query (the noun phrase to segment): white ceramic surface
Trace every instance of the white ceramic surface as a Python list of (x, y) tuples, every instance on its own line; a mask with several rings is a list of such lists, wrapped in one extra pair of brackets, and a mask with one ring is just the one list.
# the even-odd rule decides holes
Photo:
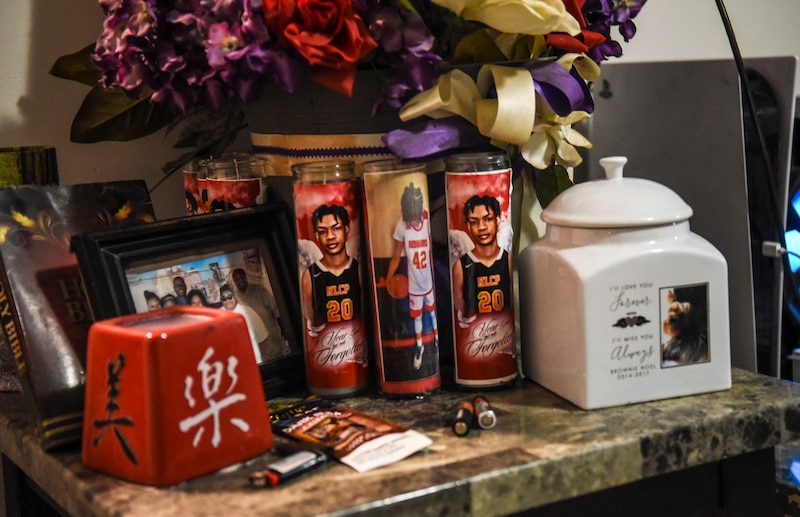
[(525, 249), (518, 257), (523, 374), (582, 408), (593, 409), (730, 388), (730, 344), (728, 318), (727, 265), (721, 253), (704, 239), (690, 231), (691, 209), (673, 191), (655, 182), (620, 177), (624, 158), (616, 157), (609, 164), (610, 178), (572, 187), (557, 197), (542, 215), (548, 226), (545, 237)]
[(574, 227), (611, 228), (638, 226), (648, 226), (672, 223), (687, 220), (692, 216), (692, 210), (674, 191), (654, 181), (638, 178), (623, 178), (623, 167), (627, 161), (626, 157), (617, 156), (600, 159), (606, 173), (606, 179), (596, 180), (574, 185), (556, 197), (542, 214), (542, 220), (549, 224)]

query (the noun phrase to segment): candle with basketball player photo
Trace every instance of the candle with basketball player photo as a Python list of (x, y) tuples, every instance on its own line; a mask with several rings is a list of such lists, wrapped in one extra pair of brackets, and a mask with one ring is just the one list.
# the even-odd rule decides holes
[(353, 161), (340, 160), (302, 163), (292, 166), (294, 177), (294, 197), (298, 244), (298, 269), (300, 282), (304, 335), (307, 384), (312, 392), (331, 398), (350, 396), (368, 385), (368, 350), (363, 309), (362, 278), (360, 250), (360, 206), (361, 196), (357, 186)]
[(511, 250), (513, 235), (510, 206), (511, 190), (511, 171), (505, 152), (486, 152), (455, 155), (445, 160), (445, 177), (454, 337), (455, 381), (459, 387), (473, 389), (507, 386), (517, 378), (517, 370), (512, 282), (512, 263)]
[(405, 396), (428, 393), (440, 387), (438, 335), (427, 180), (424, 164), (406, 164), (394, 159), (365, 162), (361, 167), (364, 187), (365, 227), (373, 288), (370, 293), (373, 311), (379, 388), (383, 394)]

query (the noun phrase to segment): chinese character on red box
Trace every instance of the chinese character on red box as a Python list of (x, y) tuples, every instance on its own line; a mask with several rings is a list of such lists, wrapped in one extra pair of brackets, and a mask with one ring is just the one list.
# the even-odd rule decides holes
[(84, 465), (132, 481), (159, 486), (172, 485), (219, 469), (268, 451), (273, 441), (261, 379), (244, 318), (236, 313), (208, 308), (182, 306), (154, 312), (125, 316), (95, 323), (90, 330), (88, 341), (85, 412), (82, 451)]

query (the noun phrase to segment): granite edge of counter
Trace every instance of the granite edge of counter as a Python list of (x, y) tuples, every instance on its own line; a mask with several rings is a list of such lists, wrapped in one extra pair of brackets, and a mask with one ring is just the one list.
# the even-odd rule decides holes
[[(724, 400), (735, 396), (752, 401), (749, 407), (758, 413), (747, 419), (740, 418), (733, 404), (717, 405), (717, 413), (698, 420), (695, 426), (683, 426), (616, 443), (601, 442), (594, 447), (557, 458), (542, 458), (517, 466), (501, 469), (432, 490), (422, 490), (395, 498), (392, 502), (393, 516), (414, 516), (438, 514), (433, 508), (447, 509), (449, 515), (507, 515), (529, 508), (538, 507), (656, 476), (776, 446), (800, 435), (800, 385), (790, 382), (734, 369), (734, 384), (730, 389), (708, 394), (703, 399), (684, 397), (654, 401), (664, 404), (685, 404), (694, 400), (713, 404), (714, 399)], [(333, 516), (379, 514), (387, 505), (378, 501), (327, 515)], [(783, 398), (771, 397), (768, 402), (763, 399), (764, 393), (778, 388), (788, 395)], [(453, 491), (455, 497), (447, 497), (442, 491)], [(698, 407), (694, 410), (701, 413), (704, 408)]]
[[(685, 426), (614, 442), (602, 442), (561, 457), (539, 457), (529, 450), (518, 452), (525, 457), (519, 464), (429, 488), (418, 489), (339, 510), (331, 511), (328, 515), (376, 514), (392, 503), (393, 515), (429, 515), (431, 510), (447, 508), (451, 515), (502, 515), (617, 486), (648, 477), (773, 446), (786, 441), (795, 433), (800, 432), (800, 385), (735, 369), (733, 388), (702, 397), (703, 405), (709, 406), (708, 419), (693, 426)], [(19, 432), (12, 432), (16, 450), (8, 451), (11, 460), (38, 473), (61, 471), (61, 476), (45, 476), (37, 480), (48, 493), (71, 514), (112, 515), (107, 505), (97, 503), (103, 492), (97, 486), (117, 484), (117, 480), (98, 476), (94, 483), (87, 483), (79, 453), (35, 454), (39, 446), (32, 434), (23, 432), (25, 427), (31, 425), (25, 413), (12, 419), (1, 418), (0, 427), (19, 428)], [(168, 497), (162, 489), (133, 484), (118, 486), (117, 500), (127, 500), (133, 505), (144, 498), (152, 498), (151, 502)], [(669, 412), (671, 406), (697, 406), (692, 399), (684, 397), (651, 405), (638, 405), (630, 419), (641, 418), (644, 409), (657, 407)], [(750, 418), (741, 419), (732, 398), (749, 400), (748, 407), (757, 413)], [(452, 462), (443, 467), (456, 470), (463, 466)], [(69, 497), (61, 495), (74, 490), (77, 485), (79, 493)], [(775, 389), (783, 391), (786, 397), (776, 397)], [(606, 415), (628, 411), (611, 409)], [(479, 456), (465, 461), (486, 461)], [(139, 508), (152, 517), (152, 509)], [(703, 407), (684, 410), (702, 412)], [(398, 477), (404, 475), (401, 469), (394, 473)]]
[[(384, 515), (390, 505), (392, 515), (399, 517), (419, 517), (423, 515), (469, 516), (473, 515), (490, 516), (508, 515), (602, 490), (619, 486), (641, 479), (636, 473), (641, 463), (638, 452), (638, 443), (631, 441), (626, 443), (618, 443), (611, 447), (605, 445), (557, 458), (541, 458), (528, 463), (504, 468), (467, 479), (436, 487), (430, 487), (399, 495), (384, 501), (376, 501), (344, 510), (326, 513), (327, 517)], [(486, 458), (475, 458), (478, 462)]]
[[(63, 447), (51, 452), (43, 452), (36, 435), (33, 420), (26, 410), (26, 401), (21, 393), (2, 393), (5, 404), (13, 400), (17, 407), (13, 408), (11, 415), (0, 414), (0, 429), (3, 434), (3, 441), (13, 438), (12, 447), (4, 446), (1, 452), (31, 478), (65, 511), (72, 515), (89, 515), (91, 510), (98, 510), (82, 497), (61, 497), (69, 492), (68, 483), (74, 478), (80, 483), (80, 476), (75, 475), (76, 468), (82, 468), (80, 453), (65, 453)], [(61, 476), (42, 476), (38, 474), (61, 471)]]
[[(702, 398), (682, 397), (635, 405), (643, 410), (673, 405), (688, 406), (684, 412), (706, 413), (707, 419), (697, 418), (695, 424), (657, 432), (647, 432), (631, 440), (599, 443), (595, 446), (557, 458), (537, 458), (520, 465), (508, 467), (449, 484), (402, 494), (383, 501), (374, 501), (327, 514), (331, 516), (380, 514), (391, 503), (393, 515), (439, 515), (439, 510), (446, 509), (449, 515), (505, 515), (529, 508), (537, 507), (659, 475), (771, 447), (786, 441), (800, 431), (800, 386), (780, 380), (738, 371), (731, 389), (708, 394)], [(751, 417), (742, 419), (737, 405), (729, 402), (732, 397), (750, 400)], [(776, 388), (785, 392), (788, 397), (774, 397)], [(770, 393), (770, 400), (764, 400), (764, 392)]]
[[(641, 442), (643, 462), (642, 466), (643, 478), (724, 459), (734, 456), (776, 446), (800, 435), (800, 384), (741, 370), (733, 369), (734, 382), (731, 389), (708, 394), (704, 399), (687, 399), (707, 402), (703, 407), (696, 403), (697, 424), (693, 426), (681, 426), (643, 438)], [(735, 405), (723, 401), (735, 396), (740, 401), (746, 400), (752, 416), (744, 421), (739, 415)], [(786, 395), (778, 398), (774, 392), (776, 388)], [(765, 392), (772, 394), (768, 399), (764, 397)], [(713, 407), (715, 399), (721, 403)], [(749, 378), (749, 382), (741, 382)]]

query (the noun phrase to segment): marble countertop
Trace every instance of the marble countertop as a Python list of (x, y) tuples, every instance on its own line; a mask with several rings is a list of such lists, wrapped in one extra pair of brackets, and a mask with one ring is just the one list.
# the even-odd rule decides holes
[(390, 400), (372, 395), (343, 400), (343, 405), (379, 416), (428, 435), (434, 442), (429, 448), (393, 465), (362, 473), (335, 462), (285, 485), (270, 489), (254, 489), (248, 485), (248, 474), (279, 457), (271, 452), (219, 472), (166, 488), (154, 488), (115, 479), (82, 466), (78, 446), (45, 454), (38, 446), (20, 394), (0, 393), (0, 449), (71, 514), (108, 516), (139, 515), (151, 517), (179, 515), (368, 515), (386, 511), (391, 504), (391, 515), (504, 515), (662, 474), (774, 446), (796, 437), (800, 429), (800, 385), (735, 369), (731, 390), (599, 410), (585, 411), (526, 379), (511, 389), (487, 394), (499, 419), (494, 430), (474, 430), (460, 439), (449, 429), (458, 402), (472, 397), (469, 393), (442, 391), (422, 400)]

